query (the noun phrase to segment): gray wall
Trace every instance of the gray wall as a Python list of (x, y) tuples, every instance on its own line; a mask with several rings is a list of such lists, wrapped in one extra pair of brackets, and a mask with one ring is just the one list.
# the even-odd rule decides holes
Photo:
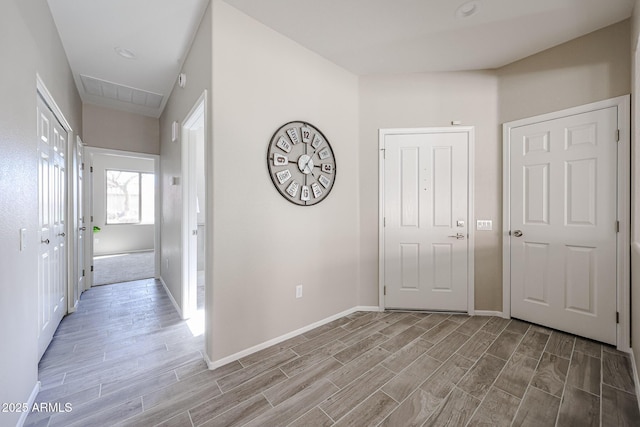
[[(207, 237), (214, 236), (213, 251), (206, 256), (213, 267), (213, 291), (206, 297), (212, 317), (209, 321), (207, 353), (214, 361), (356, 306), (359, 261), (358, 112), (358, 78), (236, 10), (222, 1), (213, 0), (213, 164), (213, 216), (213, 222)], [(280, 196), (269, 178), (265, 162), (267, 146), (274, 130), (291, 120), (308, 120), (322, 130), (332, 145), (337, 161), (337, 179), (330, 195), (320, 204), (309, 207), (296, 206)], [(295, 299), (296, 284), (303, 284), (304, 298)]]
[[(182, 222), (182, 185), (172, 185), (172, 177), (182, 177), (181, 154), (181, 143), (172, 141), (172, 121), (182, 123), (205, 89), (209, 92), (209, 106), (211, 97), (211, 62), (212, 54), (211, 5), (205, 12), (182, 70), (187, 76), (187, 86), (181, 89), (176, 82), (160, 119), (160, 186), (162, 213), (161, 232), (161, 276), (178, 305), (182, 304), (181, 276), (182, 248), (181, 226)], [(210, 153), (211, 139), (211, 117), (209, 117), (209, 133), (207, 137)]]
[(468, 220), (473, 225), (476, 218), (493, 220), (493, 231), (476, 231), (475, 254), (475, 301), (477, 310), (501, 310), (502, 289), (501, 284), (501, 200), (501, 154), (497, 124), (498, 99), (497, 94), (498, 81), (494, 72), (488, 71), (473, 72), (423, 73), (383, 76), (365, 76), (360, 78), (360, 144), (359, 151), (360, 173), (360, 244), (361, 262), (359, 302), (365, 305), (378, 305), (378, 206), (379, 202), (378, 175), (378, 128), (449, 126), (454, 119), (476, 127), (475, 164), (475, 217)]
[(83, 141), (87, 146), (102, 148), (151, 154), (160, 154), (159, 129), (159, 119), (116, 110), (84, 103), (83, 108)]
[[(36, 109), (36, 72), (40, 75), (75, 132), (82, 130), (81, 103), (65, 55), (46, 2), (35, 1), (3, 0), (0, 16), (0, 55), (6, 63), (0, 68), (0, 164), (0, 276), (0, 382), (0, 402), (26, 402), (37, 382), (37, 282), (38, 246), (37, 235), (38, 219)], [(16, 425), (20, 413), (0, 413), (0, 426)], [(26, 250), (19, 252), (19, 231), (22, 227), (27, 229)], [(75, 142), (75, 135), (69, 139)]]

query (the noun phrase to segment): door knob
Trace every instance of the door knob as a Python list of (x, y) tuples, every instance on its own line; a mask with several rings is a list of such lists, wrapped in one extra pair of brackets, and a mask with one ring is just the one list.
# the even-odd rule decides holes
[(50, 240), (48, 239), (46, 239), (42, 240), (41, 238), (41, 243), (49, 245), (47, 244), (50, 244)]
[(66, 233), (62, 232), (63, 233), (59, 233), (58, 236), (65, 237), (66, 235)]
[(521, 237), (523, 234), (521, 230), (515, 230), (513, 234), (514, 234), (515, 237)]
[(460, 233), (455, 234), (457, 235), (451, 235), (447, 237), (455, 238), (459, 240), (464, 238), (465, 237), (464, 234)]
[(79, 230), (81, 231), (85, 231), (86, 230), (86, 226), (82, 226), (84, 227), (80, 227)]

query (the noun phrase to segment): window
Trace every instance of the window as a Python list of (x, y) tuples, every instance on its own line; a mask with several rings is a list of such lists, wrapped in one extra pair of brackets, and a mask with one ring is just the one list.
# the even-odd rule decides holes
[(106, 170), (106, 193), (107, 197), (106, 204), (106, 224), (153, 224), (155, 212), (154, 174), (150, 173), (135, 172), (115, 170)]

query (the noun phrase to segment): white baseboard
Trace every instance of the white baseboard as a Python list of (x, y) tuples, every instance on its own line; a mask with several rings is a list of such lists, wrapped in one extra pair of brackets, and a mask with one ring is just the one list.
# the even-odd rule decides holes
[(638, 405), (639, 409), (640, 407), (640, 379), (637, 367), (635, 360), (635, 356), (633, 352), (630, 352), (629, 355), (631, 361), (633, 373), (634, 378), (633, 378), (635, 386), (635, 392)]
[(479, 310), (475, 310), (474, 315), (479, 316), (492, 316), (505, 318), (505, 316), (503, 312), (499, 311)]
[(204, 358), (210, 370), (212, 370), (222, 366), (274, 345), (328, 323), (358, 311), (371, 311), (376, 312), (381, 311), (379, 307), (375, 306), (357, 306), (337, 314), (331, 316), (275, 338), (215, 361), (211, 361), (206, 353)]
[(22, 412), (20, 417), (16, 426), (18, 427), (22, 427), (26, 421), (31, 409), (34, 404), (41, 387), (40, 381), (37, 381), (28, 399), (27, 403), (28, 411)]
[(162, 277), (159, 278), (159, 279), (165, 290), (165, 291), (173, 305), (180, 317), (180, 318), (184, 320), (183, 314), (181, 309), (175, 300), (168, 288)]

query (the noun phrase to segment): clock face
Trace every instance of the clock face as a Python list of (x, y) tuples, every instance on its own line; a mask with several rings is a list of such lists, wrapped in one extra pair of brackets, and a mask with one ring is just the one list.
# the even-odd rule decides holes
[(334, 185), (336, 174), (336, 163), (333, 151), (328, 141), (319, 129), (308, 123), (299, 121), (293, 121), (285, 124), (278, 129), (272, 137), (268, 147), (267, 160), (269, 173), (275, 186), (284, 198), (297, 205), (306, 206), (317, 204), (326, 198)]

